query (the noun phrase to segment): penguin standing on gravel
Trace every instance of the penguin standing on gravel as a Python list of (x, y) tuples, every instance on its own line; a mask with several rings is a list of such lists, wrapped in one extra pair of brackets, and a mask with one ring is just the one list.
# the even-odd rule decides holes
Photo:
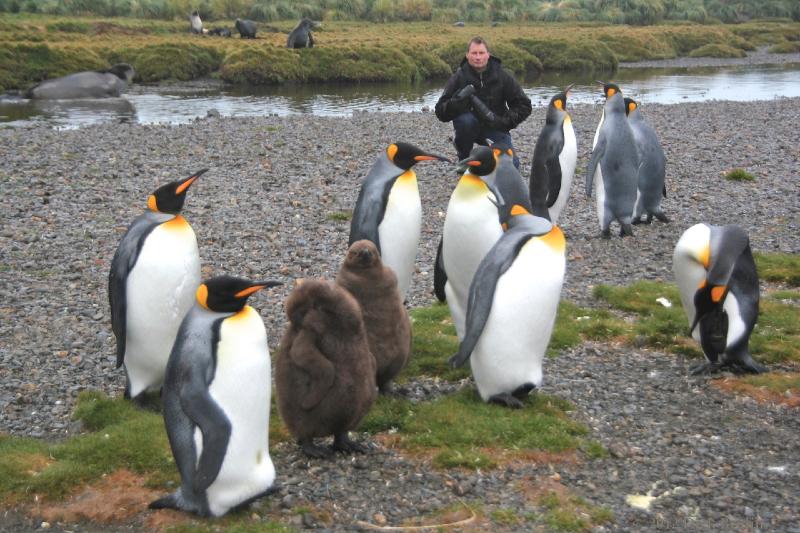
[(507, 148), (496, 145), (492, 147), (476, 146), (469, 157), (461, 161), (458, 168), (463, 174), (452, 194), (448, 205), (443, 228), (441, 266), (446, 278), (444, 290), (459, 340), (463, 338), (470, 286), (476, 270), (482, 259), (502, 235), (503, 230), (497, 208), (495, 190), (501, 195), (504, 201), (518, 203), (530, 211), (531, 207), (524, 181), (513, 163), (513, 156)]
[(112, 327), (117, 343), (117, 369), (124, 364), (126, 375), (125, 397), (134, 399), (147, 390), (156, 390), (161, 387), (168, 358), (182, 319), (192, 305), (195, 291), (200, 281), (200, 258), (195, 234), (186, 220), (180, 215), (187, 190), (208, 169), (203, 169), (190, 177), (161, 186), (149, 196), (147, 203), (149, 210), (135, 219), (121, 239), (111, 264), (109, 276), (109, 293)]
[(597, 214), (603, 238), (610, 238), (610, 224), (614, 219), (620, 223), (620, 236), (633, 235), (631, 223), (637, 194), (638, 158), (636, 151), (631, 149), (634, 145), (633, 133), (626, 117), (624, 99), (617, 85), (606, 83), (604, 87), (606, 101), (600, 123), (595, 136), (595, 141), (586, 174), (586, 196), (591, 196), (594, 178), (597, 178), (596, 197)]
[(643, 215), (646, 215), (645, 223), (651, 223), (653, 216), (662, 222), (669, 222), (661, 207), (661, 198), (666, 196), (665, 177), (666, 159), (657, 135), (654, 129), (644, 118), (639, 110), (637, 102), (630, 98), (624, 98), (628, 120), (635, 142), (639, 165), (638, 169), (637, 194), (632, 223), (639, 224)]
[(414, 267), (421, 230), (421, 203), (416, 175), (412, 168), (417, 162), (431, 160), (450, 161), (445, 157), (425, 152), (408, 143), (399, 142), (392, 144), (380, 155), (363, 181), (352, 217), (348, 245), (363, 239), (370, 240), (376, 245), (384, 263), (396, 272), (401, 298), (405, 299)]
[(265, 326), (259, 313), (247, 304), (248, 297), (263, 288), (280, 285), (273, 281), (253, 281), (227, 276), (218, 276), (200, 285), (196, 292), (196, 302), (183, 321), (170, 356), (163, 391), (164, 420), (170, 444), (181, 478), (181, 485), (177, 491), (151, 503), (150, 509), (169, 508), (192, 512), (202, 516), (220, 516), (237, 507), (267, 493), (275, 481), (275, 470), (268, 449), (268, 434), (271, 394), (271, 365)]
[(498, 205), (501, 219), (509, 228), (481, 261), (470, 286), (465, 335), (459, 346), (458, 353), (449, 360), (453, 367), (461, 366), (469, 359), (479, 394), (483, 400), (515, 408), (522, 408), (522, 399), (542, 383), (542, 360), (553, 330), (566, 266), (564, 236), (560, 229), (544, 218), (535, 216), (518, 204), (503, 203), (501, 199)]
[(767, 370), (752, 359), (749, 349), (749, 339), (757, 320), (759, 308), (759, 285), (756, 267), (746, 232), (737, 225), (714, 226), (701, 223), (687, 229), (676, 244), (673, 256), (673, 271), (680, 291), (681, 301), (690, 325), (690, 334), (700, 343), (707, 361), (691, 368), (691, 374), (711, 372), (726, 366), (737, 372), (761, 373)]
[(546, 121), (535, 146), (529, 184), (532, 204), (537, 196), (545, 196), (549, 219), (555, 224), (568, 199), (577, 160), (577, 148), (576, 139), (570, 115), (566, 111), (567, 97), (572, 86), (570, 85), (561, 92), (551, 98), (546, 115)]

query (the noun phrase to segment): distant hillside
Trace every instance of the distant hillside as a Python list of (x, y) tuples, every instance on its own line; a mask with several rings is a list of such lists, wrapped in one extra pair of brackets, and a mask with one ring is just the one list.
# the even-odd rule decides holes
[(57, 15), (72, 15), (117, 16), (168, 20), (186, 18), (192, 10), (198, 10), (204, 20), (230, 19), (239, 17), (268, 22), (306, 17), (321, 20), (420, 21), (450, 22), (537, 21), (586, 22), (595, 21), (619, 24), (648, 25), (669, 20), (685, 20), (703, 23), (735, 23), (764, 18), (779, 18), (800, 20), (800, 0), (567, 0), (551, 2), (540, 0), (250, 0), (0, 0), (0, 12), (27, 12)]

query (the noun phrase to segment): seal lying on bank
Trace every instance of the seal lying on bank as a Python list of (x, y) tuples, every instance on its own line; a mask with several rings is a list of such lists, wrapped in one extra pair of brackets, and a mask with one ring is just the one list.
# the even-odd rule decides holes
[(135, 71), (131, 65), (124, 63), (119, 63), (104, 71), (88, 71), (72, 74), (62, 77), (44, 81), (32, 87), (25, 93), (25, 97), (33, 99), (63, 99), (86, 98), (119, 97), (135, 76)]

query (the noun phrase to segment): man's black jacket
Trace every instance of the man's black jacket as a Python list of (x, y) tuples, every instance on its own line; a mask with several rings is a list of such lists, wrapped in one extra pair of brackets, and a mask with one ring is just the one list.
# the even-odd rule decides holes
[[(439, 121), (448, 122), (463, 113), (473, 109), (469, 98), (458, 100), (455, 95), (468, 84), (472, 84), (476, 90), (475, 94), (498, 116), (494, 124), (482, 124), (488, 128), (507, 132), (517, 126), (531, 114), (531, 102), (518, 83), (509, 72), (502, 68), (501, 59), (491, 56), (485, 70), (479, 74), (469, 65), (465, 57), (460, 66), (448, 81), (434, 109)], [(480, 115), (475, 115), (484, 122)]]

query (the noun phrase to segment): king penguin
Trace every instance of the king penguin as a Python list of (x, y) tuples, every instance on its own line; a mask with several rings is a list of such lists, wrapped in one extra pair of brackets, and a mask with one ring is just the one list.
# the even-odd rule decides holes
[(546, 121), (535, 146), (530, 177), (530, 194), (533, 202), (535, 197), (545, 194), (548, 211), (548, 217), (555, 225), (567, 201), (577, 161), (577, 148), (576, 139), (570, 115), (566, 111), (567, 98), (572, 84), (551, 98), (546, 115)]
[(620, 222), (620, 236), (633, 235), (631, 223), (637, 193), (638, 157), (635, 150), (630, 149), (634, 146), (633, 133), (626, 117), (624, 99), (617, 85), (605, 83), (604, 88), (606, 101), (600, 123), (595, 136), (595, 141), (586, 174), (586, 194), (589, 198), (592, 194), (593, 182), (597, 178), (596, 206), (601, 231), (604, 238), (610, 238), (610, 225), (613, 220)]
[(197, 288), (195, 304), (183, 320), (169, 359), (163, 391), (164, 420), (170, 444), (181, 478), (181, 485), (177, 491), (150, 503), (150, 509), (169, 508), (192, 512), (202, 516), (220, 516), (269, 492), (275, 480), (275, 470), (268, 449), (268, 434), (271, 394), (271, 364), (265, 326), (258, 312), (247, 304), (248, 297), (259, 290), (281, 284), (273, 281), (250, 281), (229, 276), (220, 276), (208, 280)]
[(665, 178), (666, 158), (656, 133), (650, 124), (645, 120), (640, 111), (637, 102), (630, 98), (625, 98), (626, 112), (635, 142), (639, 165), (638, 167), (637, 196), (634, 208), (632, 224), (639, 224), (643, 215), (646, 215), (646, 223), (650, 223), (654, 215), (660, 222), (669, 222), (661, 207), (661, 198), (666, 196)]
[(486, 255), (479, 265), (470, 286), (465, 335), (456, 354), (449, 361), (453, 367), (461, 366), (469, 359), (479, 394), (483, 400), (515, 408), (522, 407), (522, 398), (542, 383), (542, 360), (553, 330), (566, 267), (564, 236), (560, 229), (545, 218), (535, 216), (518, 204), (504, 203), (501, 199), (498, 205), (501, 219), (509, 228)]
[(767, 370), (752, 359), (749, 349), (749, 339), (757, 320), (759, 308), (759, 285), (757, 272), (747, 233), (741, 227), (734, 225), (716, 226), (699, 223), (687, 229), (677, 242), (673, 255), (673, 270), (680, 292), (681, 301), (690, 325), (690, 334), (700, 343), (707, 361), (691, 368), (691, 374), (711, 372), (723, 367), (728, 367), (737, 372), (761, 373)]
[(479, 145), (473, 149), (469, 157), (461, 161), (458, 168), (463, 174), (452, 194), (448, 204), (443, 230), (441, 264), (446, 277), (444, 292), (459, 339), (463, 339), (470, 283), (481, 260), (502, 235), (503, 229), (497, 208), (495, 192), (501, 195), (503, 200), (518, 203), (527, 209), (531, 209), (527, 190), (523, 179), (513, 163), (513, 153), (505, 147), (493, 145), (492, 149)]
[(378, 249), (384, 264), (394, 270), (398, 278), (398, 287), (403, 301), (409, 288), (421, 232), (421, 203), (416, 175), (412, 168), (417, 162), (431, 160), (450, 161), (445, 157), (425, 152), (408, 143), (400, 142), (392, 144), (380, 155), (363, 181), (352, 217), (348, 246), (361, 239), (371, 240)]
[(117, 369), (124, 364), (126, 375), (125, 397), (134, 399), (147, 390), (156, 390), (161, 387), (169, 354), (182, 319), (192, 305), (195, 290), (200, 282), (200, 260), (196, 237), (191, 227), (180, 214), (187, 190), (208, 169), (204, 169), (185, 179), (169, 183), (156, 189), (149, 197), (147, 203), (149, 210), (135, 219), (122, 237), (112, 261), (109, 277), (109, 296), (111, 311), (112, 329), (117, 341)]

